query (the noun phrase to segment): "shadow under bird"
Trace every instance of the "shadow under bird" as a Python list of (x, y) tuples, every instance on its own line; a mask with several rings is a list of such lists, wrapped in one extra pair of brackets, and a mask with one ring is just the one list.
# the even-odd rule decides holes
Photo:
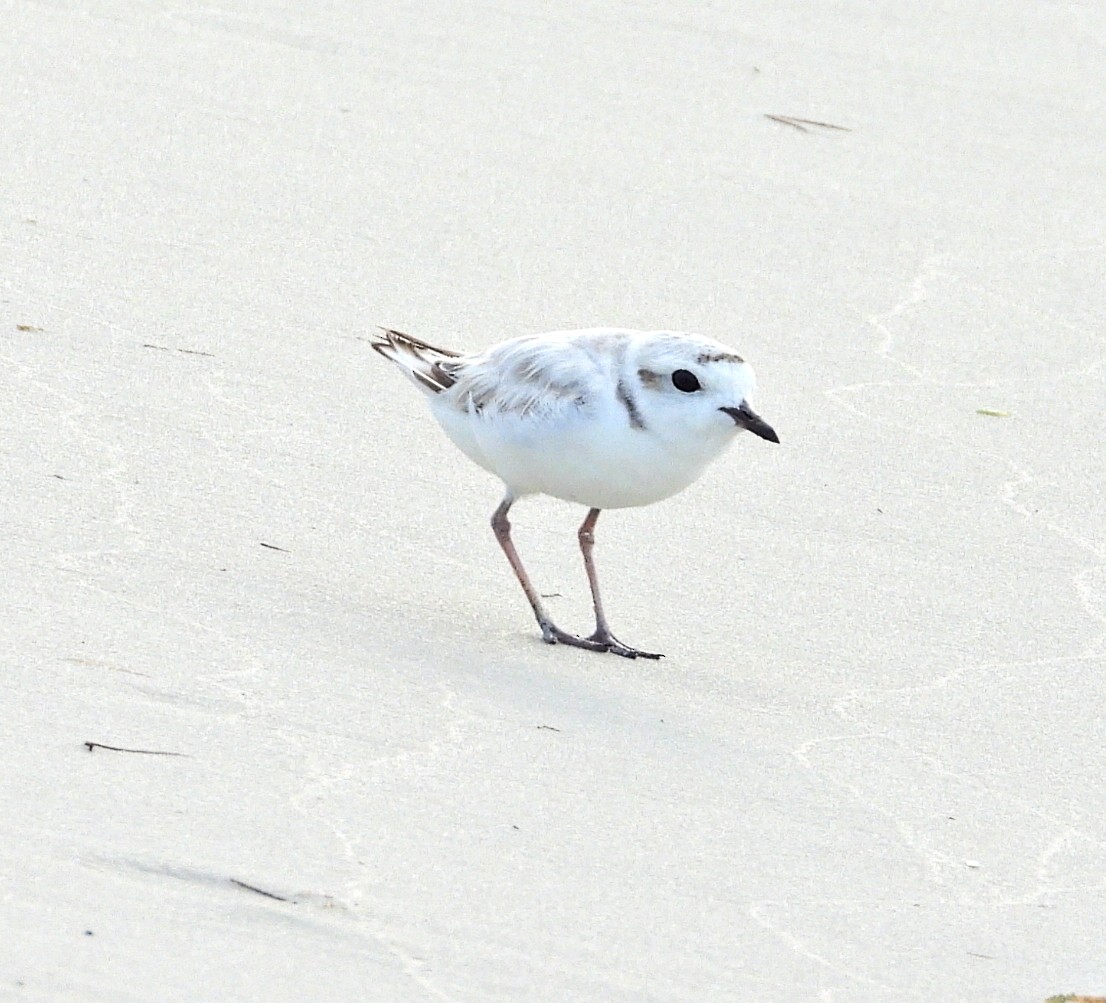
[[(398, 366), (427, 397), (433, 414), (451, 441), (473, 461), (502, 480), (507, 492), (491, 519), (492, 528), (534, 612), (544, 641), (631, 657), (662, 657), (624, 644), (613, 636), (605, 616), (592, 554), (596, 521), (602, 509), (643, 506), (668, 498), (692, 484), (743, 430), (778, 444), (778, 435), (749, 405), (756, 384), (752, 368), (730, 348), (700, 335), (667, 331), (647, 332), (619, 329), (564, 331), (522, 336), (468, 356), (442, 349), (394, 330), (384, 329), (373, 348)], [(511, 539), (508, 511), (519, 497), (541, 493), (588, 507), (589, 511), (577, 533), (597, 619), (593, 634), (581, 638), (554, 625), (530, 580)]]

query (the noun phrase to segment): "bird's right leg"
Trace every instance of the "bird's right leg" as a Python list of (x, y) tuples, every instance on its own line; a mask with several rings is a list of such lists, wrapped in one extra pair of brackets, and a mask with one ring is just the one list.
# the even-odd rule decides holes
[(660, 659), (663, 655), (644, 651), (625, 645), (616, 638), (610, 630), (605, 614), (599, 588), (598, 579), (593, 559), (595, 526), (601, 510), (592, 508), (579, 528), (578, 537), (593, 600), (593, 606), (596, 619), (596, 629), (588, 640), (604, 645), (604, 650), (632, 659), (639, 657), (650, 659)]
[(608, 645), (564, 632), (554, 624), (546, 612), (536, 591), (531, 583), (510, 536), (510, 523), (507, 518), (507, 514), (514, 500), (512, 495), (508, 494), (493, 514), (491, 525), (496, 537), (508, 560), (531, 606), (542, 633), (543, 640), (550, 645), (560, 643), (596, 651), (608, 651)]

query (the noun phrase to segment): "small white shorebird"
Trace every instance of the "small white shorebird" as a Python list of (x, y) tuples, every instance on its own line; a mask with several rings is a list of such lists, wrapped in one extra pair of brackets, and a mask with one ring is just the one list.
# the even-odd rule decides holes
[[(507, 493), (491, 519), (492, 528), (531, 605), (545, 641), (633, 657), (661, 658), (621, 643), (611, 633), (603, 609), (592, 554), (595, 524), (602, 509), (648, 505), (689, 487), (743, 429), (776, 443), (777, 433), (749, 407), (755, 381), (751, 367), (728, 347), (702, 336), (666, 331), (651, 332), (611, 329), (555, 332), (518, 337), (471, 356), (440, 349), (392, 329), (372, 347), (399, 366), (429, 399), (431, 410), (450, 439), (474, 462), (503, 480)], [(589, 507), (578, 534), (596, 617), (596, 630), (586, 639), (563, 631), (550, 620), (512, 542), (507, 514), (516, 499), (529, 494), (544, 494)]]

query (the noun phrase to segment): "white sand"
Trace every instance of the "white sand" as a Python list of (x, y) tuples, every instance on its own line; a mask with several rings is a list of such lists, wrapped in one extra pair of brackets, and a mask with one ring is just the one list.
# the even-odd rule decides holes
[[(1103, 311), (1106, 11), (1100, 4), (562, 4), (240, 5), (9, 0), (0, 7), (0, 473), (0, 723), (0, 999), (43, 1001), (418, 1000), (485, 1001), (1039, 1001), (1055, 991), (1105, 991), (1106, 337)], [(780, 448), (747, 437), (686, 495), (649, 509), (603, 516), (597, 552), (614, 627), (627, 641), (669, 653), (659, 666), (545, 646), (486, 524), (500, 487), (451, 449), (416, 394), (365, 342), (375, 322), (467, 349), (532, 329), (609, 324), (695, 328), (741, 348), (761, 374), (760, 410), (782, 435)], [(583, 511), (535, 501), (516, 509), (519, 547), (563, 627), (588, 627), (587, 589), (572, 536)], [(850, 127), (802, 132), (765, 116), (788, 114)], [(86, 751), (85, 740), (188, 757)]]

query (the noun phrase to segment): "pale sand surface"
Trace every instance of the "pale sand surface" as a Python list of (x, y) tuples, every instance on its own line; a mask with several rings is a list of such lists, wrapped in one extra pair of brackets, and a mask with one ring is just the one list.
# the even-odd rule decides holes
[[(1106, 989), (1106, 527), (1104, 258), (1106, 8), (1099, 4), (750, 3), (211, 4), (5, 0), (0, 7), (0, 548), (0, 728), (0, 999), (34, 1001), (919, 1001), (1004, 1003)], [(530, 330), (602, 324), (696, 329), (739, 347), (759, 368), (759, 408), (783, 438), (778, 448), (747, 436), (683, 497), (600, 520), (597, 552), (614, 628), (627, 641), (669, 653), (659, 665), (544, 646), (487, 525), (500, 486), (449, 446), (414, 390), (367, 345), (375, 322), (467, 349)], [(516, 509), (519, 546), (562, 626), (585, 629), (590, 609), (573, 533), (583, 511), (541, 500)], [(850, 128), (802, 132), (765, 116), (786, 113)], [(180, 758), (85, 750), (84, 741), (187, 754)]]

